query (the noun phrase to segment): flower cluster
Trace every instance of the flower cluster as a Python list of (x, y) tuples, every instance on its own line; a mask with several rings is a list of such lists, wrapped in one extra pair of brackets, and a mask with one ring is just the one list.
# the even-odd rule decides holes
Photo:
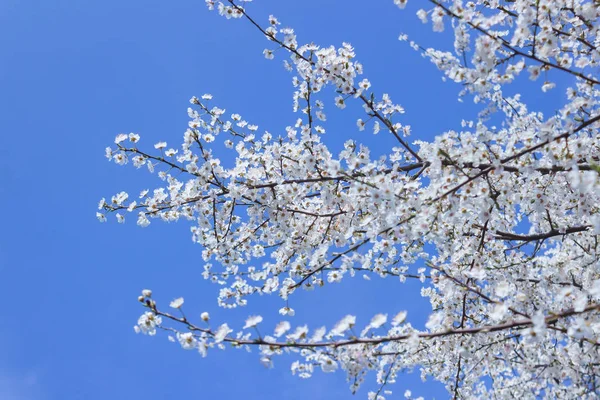
[[(212, 104), (212, 95), (191, 98), (188, 127), (178, 149), (159, 141), (151, 154), (137, 146), (143, 142), (138, 134), (119, 134), (105, 156), (119, 165), (131, 164), (157, 174), (162, 184), (135, 197), (122, 192), (100, 202), (97, 217), (103, 222), (110, 211), (122, 224), (131, 212), (143, 228), (155, 220), (192, 222), (192, 240), (202, 246), (204, 277), (220, 286), (218, 303), (225, 308), (244, 306), (254, 294), (275, 294), (287, 302), (280, 312), (287, 319), (295, 314), (288, 304), (297, 289), (313, 290), (359, 274), (425, 282), (422, 293), (429, 298), (433, 310), (423, 331), (412, 327), (404, 311), (391, 318), (381, 312), (365, 325), (349, 314), (330, 328), (309, 329), (284, 320), (276, 325), (271, 335), (261, 336), (262, 316), (251, 316), (237, 332), (226, 323), (211, 328), (207, 312), (194, 319), (182, 315), (183, 298), (170, 302), (179, 316), (160, 310), (148, 290), (139, 299), (148, 309), (136, 324), (136, 331), (153, 336), (160, 327), (185, 349), (197, 349), (202, 355), (227, 343), (240, 348), (258, 347), (261, 362), (271, 368), (277, 355), (294, 354), (292, 373), (309, 378), (316, 367), (326, 373), (345, 369), (353, 391), (363, 382), (367, 370), (375, 370), (379, 390), (368, 397), (382, 400), (401, 371), (418, 367), (423, 375), (442, 381), (455, 398), (593, 397), (598, 395), (600, 319), (600, 189), (598, 180), (600, 157), (600, 82), (595, 74), (600, 58), (600, 10), (593, 0), (535, 0), (494, 1), (430, 0), (431, 8), (418, 10), (417, 17), (440, 33), (451, 25), (455, 41), (452, 50), (425, 48), (414, 42), (409, 43), (437, 66), (446, 78), (462, 85), (461, 96), (471, 95), (482, 108), (476, 121), (463, 121), (462, 130), (442, 132), (432, 141), (416, 140), (409, 144), (410, 125), (391, 121), (405, 111), (386, 94), (376, 95), (351, 44), (327, 47), (299, 43), (292, 28), (283, 28), (273, 15), (263, 27), (236, 1), (206, 1), (208, 8), (227, 18), (248, 19), (270, 41), (263, 53), (270, 60), (278, 53), (287, 53), (286, 67), (293, 72), (293, 105), (301, 116), (278, 134), (267, 133), (238, 115)], [(357, 118), (357, 129), (390, 134), (398, 144), (384, 157), (373, 158), (368, 146), (348, 139), (339, 154), (333, 154), (324, 142), (325, 104), (344, 108), (349, 100), (361, 103), (365, 112)], [(525, 73), (543, 93), (552, 93), (558, 74), (573, 77), (563, 105), (550, 117), (529, 109), (518, 94), (509, 95), (503, 90)], [(213, 151), (220, 143), (230, 155), (222, 162)], [(411, 269), (416, 260), (424, 260), (428, 268)], [(402, 9), (407, 1), (393, 1)]]

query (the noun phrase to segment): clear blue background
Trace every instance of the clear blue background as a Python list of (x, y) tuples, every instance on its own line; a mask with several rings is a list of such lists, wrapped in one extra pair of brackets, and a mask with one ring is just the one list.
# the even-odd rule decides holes
[[(167, 341), (164, 333), (152, 338), (135, 335), (132, 328), (143, 309), (135, 300), (142, 288), (152, 288), (158, 301), (165, 304), (174, 297), (185, 296), (188, 316), (208, 310), (216, 324), (225, 321), (240, 329), (247, 314), (262, 313), (265, 331), (279, 320), (277, 310), (284, 304), (276, 297), (254, 299), (246, 309), (229, 311), (216, 307), (217, 287), (203, 280), (200, 249), (191, 242), (187, 223), (169, 224), (155, 223), (145, 230), (136, 226), (133, 217), (123, 227), (114, 221), (100, 225), (95, 218), (97, 201), (124, 189), (134, 196), (141, 190), (160, 184), (148, 171), (107, 163), (103, 148), (112, 144), (116, 133), (140, 132), (141, 148), (162, 140), (178, 147), (187, 124), (188, 98), (212, 92), (215, 104), (237, 113), (278, 135), (298, 117), (291, 111), (291, 77), (282, 67), (283, 53), (277, 52), (275, 61), (264, 60), (262, 49), (270, 45), (248, 22), (227, 20), (207, 11), (203, 1), (110, 0), (98, 2), (58, 0), (1, 0), (0, 7), (0, 204), (3, 215), (0, 239), (0, 399), (160, 399), (175, 398), (276, 399), (334, 399), (351, 397), (343, 372), (302, 380), (290, 374), (288, 360), (275, 359), (276, 369), (267, 370), (259, 364), (257, 353), (211, 351), (207, 359)], [(270, 12), (295, 29), (301, 43), (315, 41), (319, 46), (352, 42), (377, 95), (387, 92), (408, 111), (401, 121), (412, 125), (415, 138), (428, 139), (448, 128), (458, 129), (462, 116), (475, 116), (474, 105), (455, 101), (459, 86), (443, 82), (436, 68), (396, 38), (404, 31), (423, 44), (452, 44), (449, 34), (434, 34), (415, 17), (416, 3), (400, 12), (391, 0), (366, 1), (358, 0), (257, 0), (248, 10), (264, 25)], [(292, 325), (330, 326), (348, 313), (357, 313), (362, 326), (376, 313), (409, 309), (411, 322), (422, 327), (430, 307), (420, 296), (418, 285), (374, 278), (369, 282), (359, 278), (292, 298), (291, 306), (298, 310)], [(370, 143), (380, 154), (396, 143), (382, 132), (377, 136), (356, 132), (355, 119), (361, 115), (356, 104), (341, 112), (335, 111), (331, 92), (326, 107), (329, 113), (327, 140), (336, 149), (349, 137)], [(446, 398), (440, 383), (421, 383), (417, 373), (399, 378), (391, 388), (398, 399), (408, 387), (418, 396)], [(372, 374), (359, 395), (375, 387)]]

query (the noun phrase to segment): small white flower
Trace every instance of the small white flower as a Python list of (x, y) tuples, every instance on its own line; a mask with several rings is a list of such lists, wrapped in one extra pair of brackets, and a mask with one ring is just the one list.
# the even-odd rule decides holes
[(177, 338), (179, 342), (183, 349), (190, 350), (195, 348), (197, 343), (197, 340), (196, 340), (191, 332), (186, 332), (188, 333), (179, 333), (177, 334)]
[(370, 322), (361, 333), (361, 336), (363, 336), (371, 329), (376, 329), (380, 327), (387, 322), (387, 314), (376, 314), (372, 319)]
[(497, 296), (502, 298), (507, 296), (510, 292), (511, 287), (510, 286), (508, 282), (504, 281), (505, 282), (500, 282), (496, 287), (495, 292)]
[(324, 336), (325, 336), (327, 330), (326, 329), (323, 325), (322, 327), (318, 328), (314, 331), (313, 335), (310, 340), (313, 342), (313, 343), (322, 341)]
[(264, 356), (260, 358), (260, 360), (261, 364), (267, 368), (273, 368), (273, 363), (272, 361), (269, 357), (265, 356)]
[(555, 83), (546, 81), (542, 86), (541, 88), (543, 92), (547, 92), (549, 90), (553, 89), (556, 85)]
[(137, 333), (141, 333), (146, 334), (152, 336), (156, 334), (156, 326), (161, 324), (162, 320), (160, 316), (158, 316), (151, 312), (145, 312), (138, 320), (138, 324), (134, 329)]
[(331, 283), (338, 283), (342, 281), (343, 276), (339, 271), (335, 270), (333, 271), (328, 272), (327, 279), (328, 282)]
[(246, 319), (246, 322), (243, 328), (244, 329), (245, 329), (257, 326), (263, 319), (263, 317), (259, 315), (255, 316), (251, 316)]
[(439, 327), (440, 327), (442, 322), (444, 318), (443, 314), (441, 312), (437, 312), (430, 315), (425, 327), (430, 330), (434, 330)]
[(540, 73), (540, 67), (536, 66), (531, 66), (527, 69), (530, 73), (530, 78), (531, 80), (535, 80), (539, 77)]
[(152, 296), (152, 291), (148, 289), (144, 289), (143, 291), (142, 289), (142, 296), (147, 297), (148, 297), (148, 298)]
[(145, 213), (141, 212), (138, 215), (137, 225), (143, 227), (147, 227), (149, 224), (150, 226), (150, 220), (146, 217)]
[(289, 322), (287, 321), (283, 321), (276, 325), (274, 332), (274, 336), (276, 337), (280, 337), (288, 331), (291, 327)]
[(263, 56), (264, 54), (265, 58), (270, 60), (274, 58), (274, 54), (272, 50), (266, 49), (263, 50)]
[(126, 154), (122, 152), (120, 152), (113, 156), (113, 158), (114, 160), (117, 165), (124, 165), (128, 162), (128, 158)]
[(392, 320), (391, 324), (393, 325), (391, 326), (396, 326), (400, 325), (405, 321), (407, 316), (407, 312), (405, 311), (400, 311)]
[(137, 202), (136, 201), (132, 201), (134, 202), (131, 202), (127, 208), (128, 213), (129, 212), (132, 212), (135, 208), (137, 206)]
[(111, 198), (111, 203), (116, 206), (121, 206), (123, 202), (127, 200), (128, 198), (128, 194), (125, 192), (120, 192)]
[(306, 325), (302, 325), (304, 326), (297, 327), (295, 331), (291, 334), (287, 336), (287, 338), (293, 341), (297, 341), (301, 339), (305, 339), (306, 338), (309, 331), (308, 326)]
[(233, 330), (229, 328), (227, 324), (226, 323), (221, 325), (215, 333), (214, 336), (215, 343), (219, 343), (223, 341), (229, 333), (233, 332)]
[(364, 78), (359, 84), (360, 88), (364, 90), (368, 90), (371, 86), (371, 84), (368, 79)]
[(115, 139), (115, 144), (119, 144), (128, 139), (128, 135), (126, 134), (118, 134)]
[(375, 329), (380, 327), (386, 323), (387, 321), (387, 314), (376, 314), (371, 320), (369, 325), (370, 327)]
[(209, 313), (207, 312), (203, 312), (202, 314), (201, 312), (200, 318), (204, 321), (206, 322), (209, 321), (210, 317), (209, 318)]
[(140, 138), (140, 135), (134, 133), (130, 133), (128, 136), (129, 140), (133, 143), (135, 143), (139, 142)]
[(279, 312), (282, 315), (287, 315), (292, 317), (295, 315), (295, 311), (291, 308), (289, 307), (284, 307), (280, 309)]
[(183, 297), (179, 297), (170, 302), (170, 307), (173, 308), (178, 309), (183, 305), (184, 301)]
[(166, 147), (167, 145), (167, 143), (165, 142), (159, 142), (154, 145), (155, 150), (156, 149), (162, 149)]
[(322, 360), (320, 364), (321, 364), (321, 368), (324, 373), (328, 373), (337, 371), (338, 366), (337, 362), (328, 357)]
[(106, 218), (104, 214), (97, 212), (96, 211), (96, 216), (100, 222), (106, 222)]
[(400, 9), (404, 9), (406, 7), (407, 1), (408, 0), (394, 0), (394, 4), (398, 6)]
[(356, 317), (351, 315), (347, 315), (340, 321), (336, 324), (334, 328), (330, 331), (330, 335), (335, 336), (343, 336), (346, 331), (354, 326), (356, 321)]
[(359, 130), (360, 131), (364, 131), (365, 127), (365, 123), (362, 119), (358, 119), (356, 125), (357, 123), (357, 126)]

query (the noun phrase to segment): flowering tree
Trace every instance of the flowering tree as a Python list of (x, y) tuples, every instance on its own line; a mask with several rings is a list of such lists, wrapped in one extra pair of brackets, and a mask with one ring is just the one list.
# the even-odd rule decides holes
[[(375, 371), (379, 390), (369, 394), (370, 399), (382, 399), (400, 371), (413, 368), (444, 383), (453, 398), (595, 397), (600, 391), (600, 267), (598, 241), (600, 230), (599, 162), (600, 80), (595, 73), (600, 59), (599, 8), (596, 0), (428, 0), (416, 16), (439, 32), (450, 26), (455, 36), (453, 53), (409, 43), (451, 80), (461, 85), (461, 96), (471, 97), (483, 107), (476, 121), (463, 121), (463, 131), (442, 132), (432, 142), (407, 140), (411, 128), (403, 122), (403, 108), (372, 89), (349, 43), (337, 48), (300, 43), (291, 28), (283, 28), (273, 15), (263, 25), (249, 14), (247, 0), (206, 1), (208, 7), (228, 19), (244, 19), (270, 42), (263, 54), (269, 60), (285, 51), (285, 67), (294, 73), (293, 105), (300, 118), (283, 133), (273, 135), (211, 104), (211, 95), (191, 98), (190, 121), (180, 149), (167, 148), (165, 142), (155, 143), (153, 153), (138, 147), (138, 134), (120, 134), (105, 155), (119, 165), (146, 166), (164, 182), (157, 190), (142, 192), (135, 202), (124, 191), (101, 203), (98, 218), (103, 222), (107, 211), (123, 223), (126, 213), (136, 213), (138, 226), (147, 227), (152, 220), (175, 221), (183, 218), (193, 222), (192, 238), (203, 247), (204, 277), (222, 286), (217, 300), (222, 307), (244, 306), (253, 294), (275, 294), (286, 301), (281, 322), (272, 328), (252, 329), (262, 322), (262, 316), (250, 316), (238, 332), (225, 323), (212, 324), (207, 312), (196, 319), (182, 313), (183, 298), (171, 301), (172, 312), (155, 302), (149, 289), (138, 298), (146, 308), (135, 329), (150, 336), (163, 329), (185, 349), (195, 349), (204, 355), (216, 348), (255, 348), (268, 367), (278, 355), (293, 355), (292, 372), (308, 378), (318, 366), (324, 373), (344, 369), (354, 392), (370, 369)], [(289, 321), (294, 311), (286, 303), (300, 289), (310, 290), (355, 275), (356, 271), (423, 282), (422, 293), (429, 298), (433, 310), (423, 331), (415, 328), (403, 310), (393, 317), (377, 313), (368, 324), (358, 325), (355, 316), (347, 315), (331, 328), (294, 327)], [(343, 109), (347, 102), (359, 102), (365, 110), (357, 119), (357, 129), (392, 135), (397, 144), (385, 157), (373, 159), (366, 145), (347, 140), (341, 153), (333, 154), (323, 142), (326, 103)], [(550, 118), (527, 108), (518, 95), (509, 96), (502, 90), (521, 75), (550, 95), (558, 75), (573, 77), (564, 105)], [(212, 150), (223, 142), (235, 165), (226, 167)], [(427, 269), (411, 270), (416, 260), (425, 261)], [(393, 0), (402, 9), (407, 0)]]

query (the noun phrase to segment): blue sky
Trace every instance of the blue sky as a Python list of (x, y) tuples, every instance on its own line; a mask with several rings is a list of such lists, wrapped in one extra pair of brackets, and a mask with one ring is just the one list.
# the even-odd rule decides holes
[[(216, 307), (217, 288), (202, 279), (201, 249), (192, 243), (187, 224), (154, 224), (143, 230), (129, 220), (123, 227), (115, 222), (100, 225), (94, 217), (98, 200), (125, 189), (131, 193), (158, 185), (156, 177), (130, 166), (123, 168), (107, 162), (103, 152), (118, 133), (138, 132), (142, 137), (141, 147), (163, 140), (178, 146), (188, 118), (186, 112), (190, 96), (212, 93), (218, 106), (237, 113), (273, 133), (280, 133), (297, 118), (291, 108), (291, 76), (281, 67), (282, 53), (273, 61), (264, 60), (261, 50), (270, 44), (245, 21), (226, 21), (205, 9), (204, 1), (108, 0), (100, 2), (57, 0), (3, 0), (0, 4), (0, 130), (0, 204), (4, 212), (0, 240), (0, 369), (0, 398), (24, 400), (162, 398), (330, 399), (351, 398), (343, 372), (302, 380), (291, 375), (287, 361), (276, 359), (276, 369), (263, 369), (256, 355), (238, 351), (212, 352), (206, 360), (167, 341), (165, 334), (152, 338), (135, 335), (132, 328), (142, 310), (136, 300), (141, 288), (152, 288), (158, 300), (166, 304), (172, 297), (185, 296), (187, 314), (195, 315), (208, 310), (213, 319), (241, 327), (246, 316), (260, 312), (273, 327), (282, 301), (275, 297), (254, 299), (247, 309), (228, 311)], [(296, 31), (300, 41), (325, 45), (352, 42), (376, 93), (388, 93), (408, 111), (402, 122), (412, 125), (415, 137), (429, 139), (445, 129), (459, 128), (462, 115), (474, 117), (476, 109), (468, 102), (456, 102), (457, 86), (442, 82), (434, 66), (396, 38), (401, 31), (424, 44), (450, 43), (448, 34), (434, 34), (414, 17), (415, 5), (402, 12), (389, 0), (372, 1), (352, 0), (258, 0), (248, 8), (258, 21), (265, 23), (270, 12)], [(307, 294), (299, 293), (291, 304), (298, 312), (292, 324), (331, 325), (348, 313), (356, 313), (365, 325), (375, 312), (393, 313), (406, 308), (416, 325), (422, 325), (429, 309), (415, 285), (399, 285), (394, 281), (356, 279)], [(359, 134), (354, 123), (359, 114), (352, 107), (329, 115), (327, 138), (335, 148), (348, 138), (369, 142), (379, 153), (395, 143), (388, 137)], [(392, 388), (398, 398), (408, 387), (418, 396), (445, 398), (440, 384), (422, 384), (416, 374), (400, 378)], [(333, 94), (325, 109), (333, 110)]]

